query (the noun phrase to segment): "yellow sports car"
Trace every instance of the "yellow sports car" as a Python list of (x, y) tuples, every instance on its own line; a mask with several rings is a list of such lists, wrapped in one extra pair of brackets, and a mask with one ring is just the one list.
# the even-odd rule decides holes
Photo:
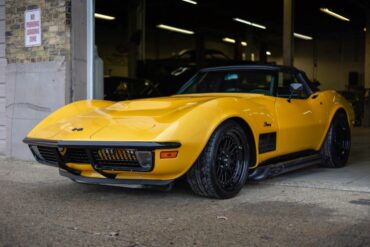
[(242, 188), (248, 178), (258, 180), (310, 165), (316, 164), (336, 168), (346, 165), (350, 150), (350, 129), (354, 122), (354, 113), (351, 106), (344, 98), (334, 91), (320, 91), (314, 88), (303, 72), (294, 68), (270, 65), (243, 65), (203, 69), (185, 84), (175, 96), (115, 102), (98, 100), (88, 100), (76, 102), (63, 107), (50, 115), (33, 129), (24, 140), (29, 146), (34, 156), (39, 162), (59, 167), (60, 174), (77, 182), (113, 185), (171, 186), (176, 179), (185, 176), (193, 191), (202, 196), (218, 198), (229, 198), (235, 196)]

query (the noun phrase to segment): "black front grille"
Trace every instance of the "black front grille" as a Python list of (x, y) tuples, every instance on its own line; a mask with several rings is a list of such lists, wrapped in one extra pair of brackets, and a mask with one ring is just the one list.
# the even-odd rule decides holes
[[(129, 171), (148, 171), (152, 169), (152, 167), (142, 167), (140, 164), (136, 155), (136, 149), (112, 148), (61, 148), (42, 146), (31, 146), (31, 149), (39, 161), (56, 165), (59, 160), (62, 164), (70, 163), (89, 164), (93, 163), (95, 169), (104, 170)], [(90, 161), (89, 155), (93, 161)]]
[(63, 150), (61, 150), (62, 152), (60, 152), (63, 160), (66, 163), (90, 163), (87, 153), (86, 149), (76, 148), (68, 148), (64, 150), (64, 154), (63, 156)]
[(37, 147), (38, 151), (41, 156), (42, 157), (39, 157), (41, 160), (49, 163), (57, 163), (58, 160), (56, 152), (56, 148), (48, 147), (44, 147), (41, 146)]

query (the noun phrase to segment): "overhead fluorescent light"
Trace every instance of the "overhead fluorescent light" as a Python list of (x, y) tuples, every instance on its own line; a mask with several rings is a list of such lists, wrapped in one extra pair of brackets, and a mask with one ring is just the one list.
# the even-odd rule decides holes
[(365, 28), (364, 26), (363, 31), (366, 32), (367, 30), (366, 26)]
[(196, 5), (199, 4), (195, 1), (191, 0), (181, 0), (184, 2), (190, 3), (191, 4)]
[(241, 41), (241, 45), (246, 47), (247, 46), (247, 42), (243, 41)]
[(237, 18), (233, 18), (233, 20), (244, 24), (252, 26), (258, 28), (262, 29), (266, 29), (266, 26), (259, 24), (255, 23), (239, 18), (235, 17)]
[(321, 11), (325, 13), (341, 20), (346, 21), (350, 21), (350, 19), (336, 13), (332, 11), (327, 8), (320, 8), (320, 12)]
[(299, 38), (305, 40), (311, 40), (314, 39), (310, 36), (305, 35), (297, 33), (294, 33), (294, 37)]
[(270, 51), (266, 51), (266, 55), (269, 56), (271, 56), (272, 55)]
[(222, 39), (224, 42), (231, 43), (235, 43), (235, 40), (227, 37), (226, 37)]
[(107, 20), (114, 20), (115, 18), (115, 17), (107, 15), (96, 13), (94, 14), (95, 18)]
[[(236, 42), (235, 39), (230, 38), (226, 37), (222, 39), (224, 42), (236, 44), (234, 43)], [(241, 41), (241, 45), (243, 46), (247, 46), (247, 42), (245, 41)]]
[(163, 24), (159, 24), (158, 26), (157, 24), (157, 28), (164, 29), (170, 31), (186, 34), (191, 35), (195, 34), (194, 33), (194, 31), (183, 29), (167, 25)]

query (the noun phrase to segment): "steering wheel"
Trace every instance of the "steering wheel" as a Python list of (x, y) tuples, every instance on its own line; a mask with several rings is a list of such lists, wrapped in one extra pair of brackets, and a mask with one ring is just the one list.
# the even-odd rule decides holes
[(225, 92), (242, 92), (242, 89), (238, 88), (229, 88), (225, 89)]

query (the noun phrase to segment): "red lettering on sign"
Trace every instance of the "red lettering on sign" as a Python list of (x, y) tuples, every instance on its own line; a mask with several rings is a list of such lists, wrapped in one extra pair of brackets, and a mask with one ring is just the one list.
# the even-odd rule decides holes
[(32, 22), (27, 22), (26, 24), (27, 28), (38, 27), (39, 27), (39, 22), (37, 21), (30, 21)]
[(38, 36), (29, 36), (29, 41), (32, 42), (36, 42), (36, 37)]
[(30, 35), (39, 34), (39, 29), (31, 29), (27, 30), (27, 35)]

